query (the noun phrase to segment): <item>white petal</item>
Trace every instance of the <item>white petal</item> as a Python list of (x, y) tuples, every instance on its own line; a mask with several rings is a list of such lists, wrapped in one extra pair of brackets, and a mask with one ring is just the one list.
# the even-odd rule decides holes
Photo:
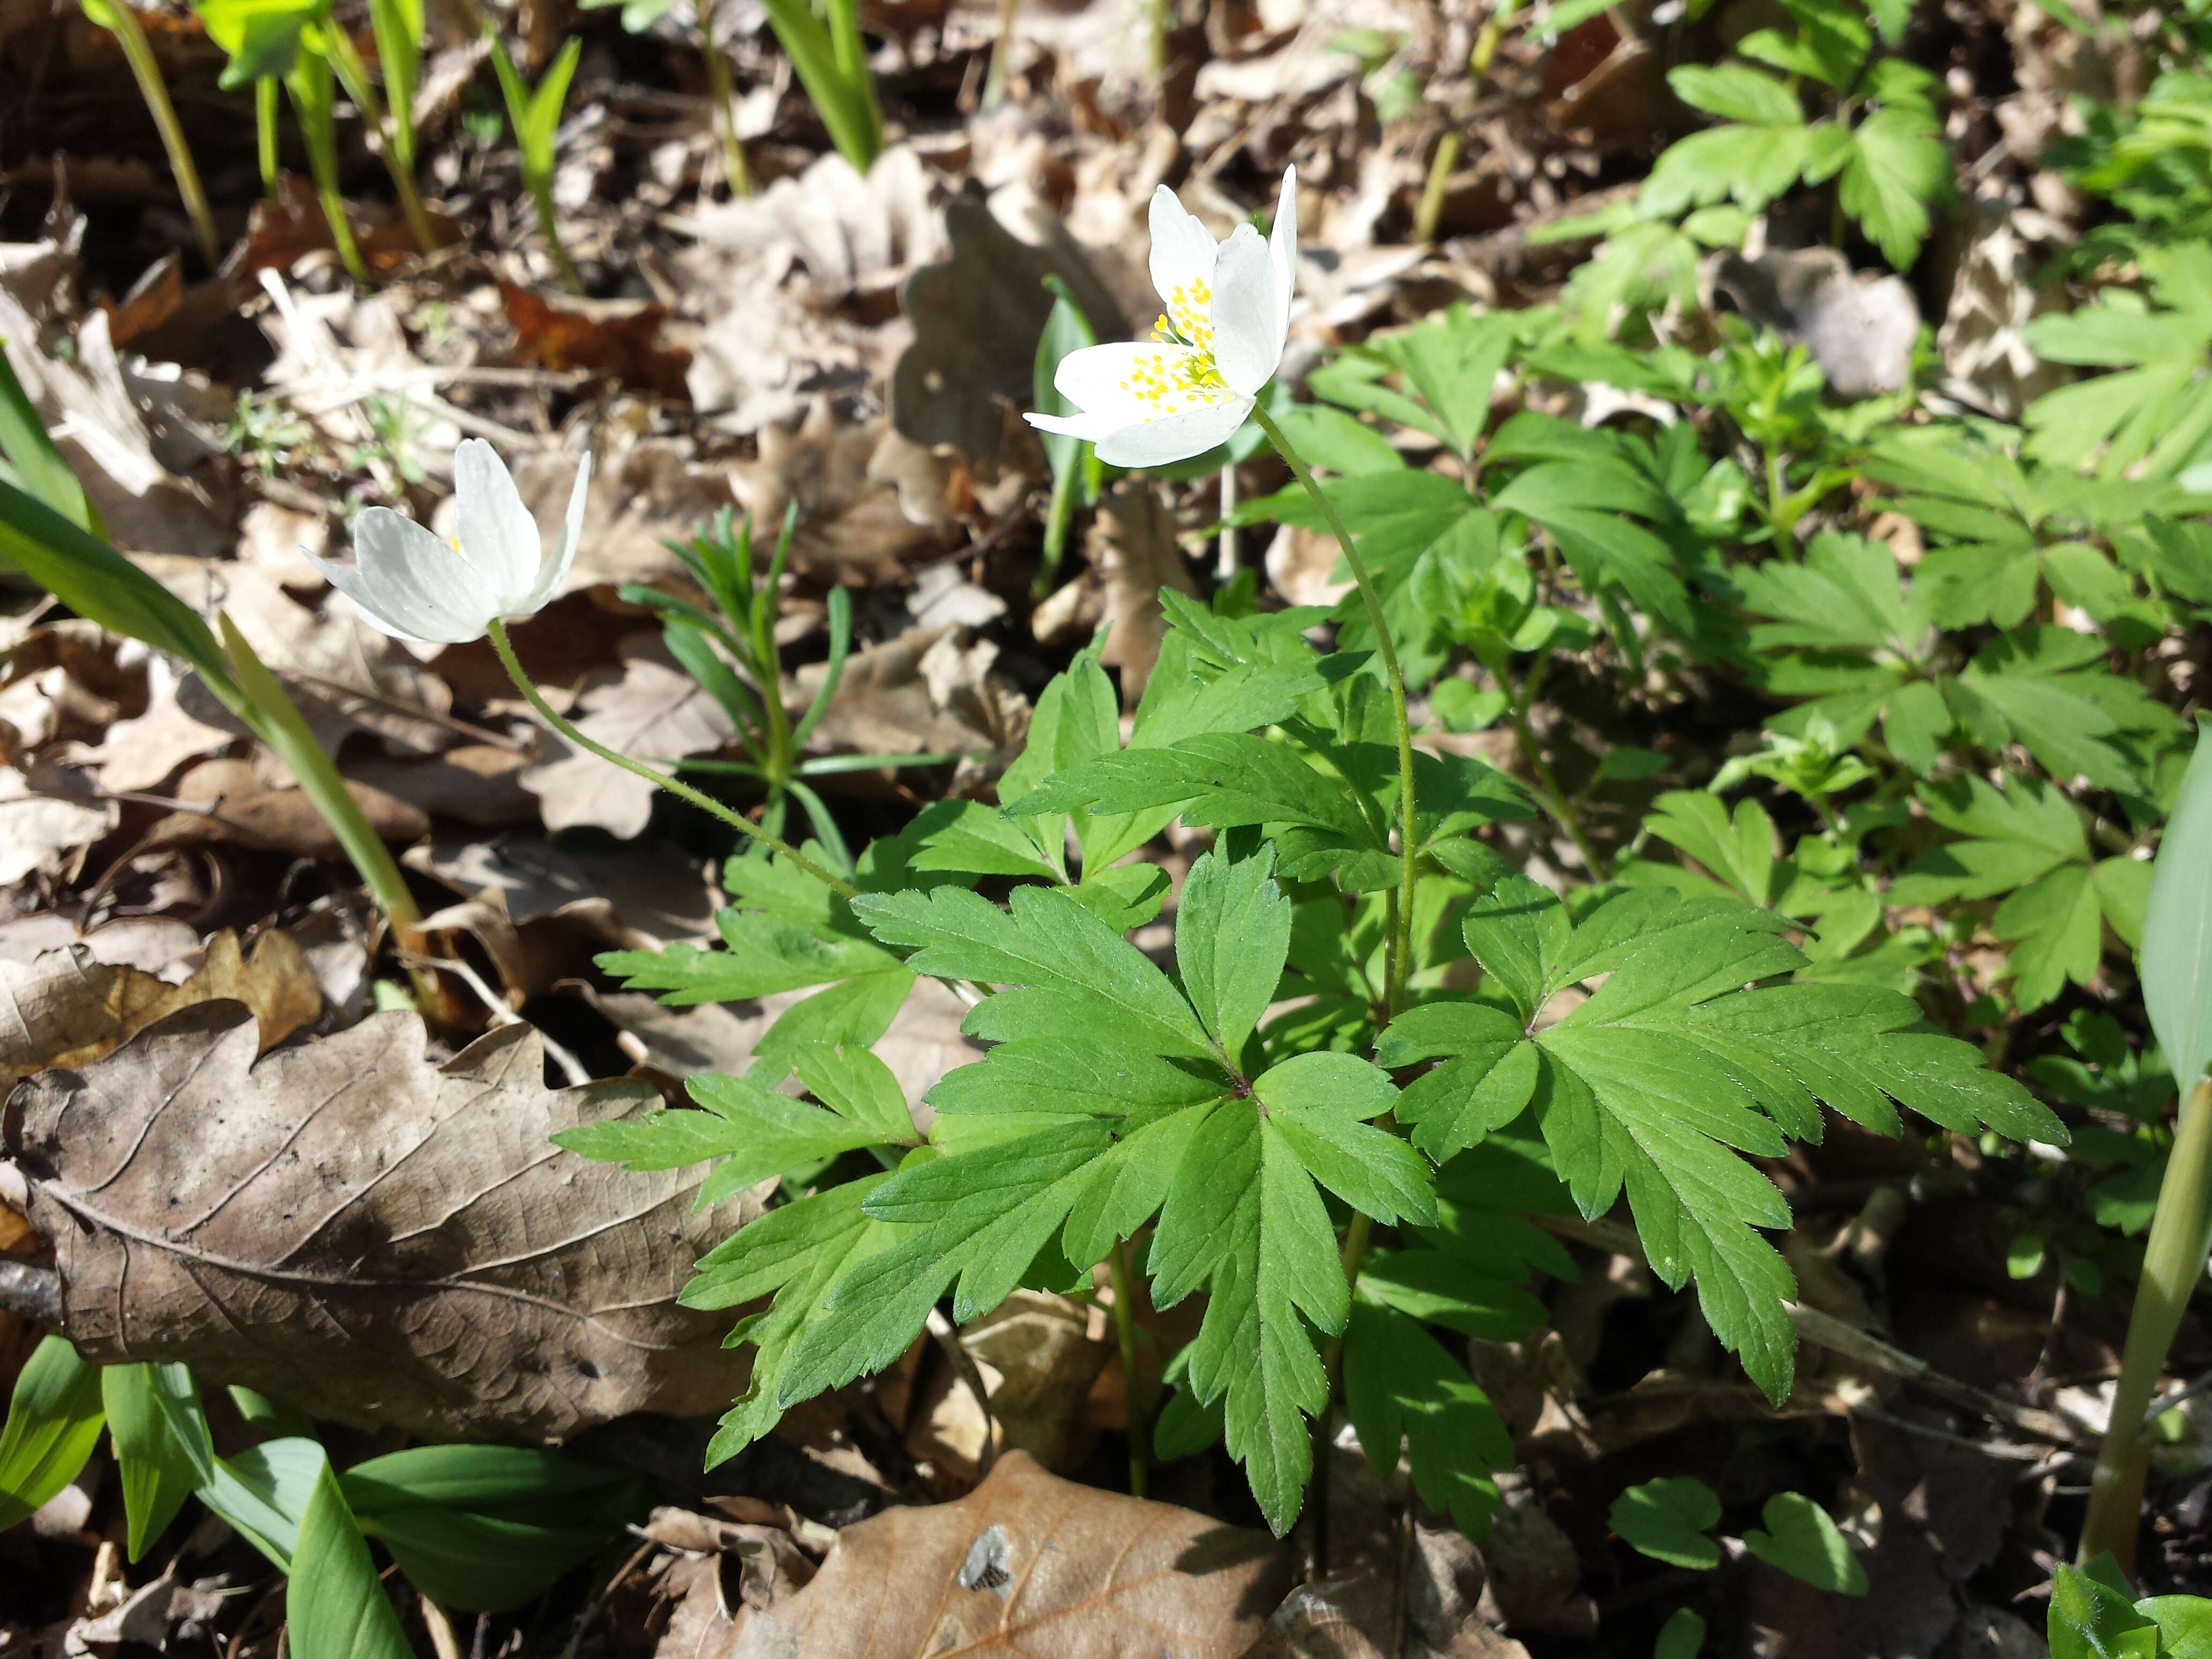
[(1199, 220), (1187, 211), (1171, 191), (1164, 185), (1157, 187), (1150, 205), (1149, 225), (1151, 240), (1150, 270), (1157, 293), (1172, 311), (1177, 288), (1191, 294), (1200, 283), (1210, 283), (1213, 279), (1218, 244)]
[(1273, 374), (1279, 362), (1283, 342), (1270, 249), (1253, 226), (1241, 224), (1220, 250), (1214, 276), (1212, 313), (1214, 358), (1222, 378), (1234, 392), (1248, 396), (1256, 393)]
[(1070, 436), (1096, 443), (1111, 435), (1127, 422), (1126, 412), (1117, 410), (1100, 413), (1084, 413), (1066, 416), (1053, 416), (1034, 412), (1026, 413), (1024, 418), (1032, 426), (1045, 432)]
[(540, 537), (535, 520), (524, 505), (509, 471), (489, 442), (473, 438), (463, 441), (455, 450), (454, 465), (458, 539), (463, 557), (483, 575), (487, 586), (502, 611), (528, 593), (540, 572)]
[(1055, 374), (1055, 390), (1084, 414), (1109, 416), (1117, 425), (1162, 418), (1219, 400), (1224, 392), (1194, 386), (1195, 365), (1204, 360), (1189, 348), (1146, 342), (1117, 342), (1081, 349), (1063, 359)]
[(351, 568), (317, 558), (314, 562), (380, 630), (398, 637), (434, 643), (461, 643), (480, 637), (495, 612), (493, 599), (480, 573), (432, 532), (391, 509), (373, 507), (356, 516), (351, 526), (356, 561)]
[(1279, 198), (1279, 203), (1268, 240), (1275, 283), (1278, 317), (1277, 325), (1279, 340), (1286, 337), (1291, 308), (1294, 289), (1297, 246), (1297, 231), (1295, 167), (1286, 167)]
[(1127, 427), (1098, 443), (1097, 454), (1102, 462), (1122, 467), (1139, 468), (1164, 465), (1200, 454), (1225, 441), (1241, 426), (1254, 404), (1249, 397), (1233, 397), (1188, 412)]
[(561, 539), (551, 557), (546, 560), (520, 605), (509, 616), (533, 615), (556, 595), (577, 554), (587, 503), (591, 458), (587, 449), (580, 463), (564, 519)]

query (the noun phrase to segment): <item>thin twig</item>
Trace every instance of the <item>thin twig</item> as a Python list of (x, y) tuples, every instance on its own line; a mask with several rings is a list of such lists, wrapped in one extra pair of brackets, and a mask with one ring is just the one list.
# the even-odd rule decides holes
[(977, 1471), (979, 1480), (988, 1474), (996, 1458), (995, 1419), (990, 1403), (988, 1388), (975, 1359), (961, 1342), (957, 1333), (941, 1310), (933, 1306), (927, 1316), (927, 1328), (953, 1368), (956, 1375), (974, 1399), (982, 1416), (984, 1431)]
[(0, 1258), (0, 1311), (9, 1312), (31, 1322), (58, 1328), (64, 1323), (60, 1279), (55, 1269), (33, 1262)]
[[(401, 958), (410, 965), (446, 970), (460, 979), (479, 999), (498, 1025), (530, 1024), (500, 997), (468, 963), (456, 959), (428, 957), (404, 952)], [(591, 1074), (573, 1053), (541, 1028), (534, 1027), (546, 1053), (562, 1070), (571, 1086), (582, 1087), (592, 1082)]]

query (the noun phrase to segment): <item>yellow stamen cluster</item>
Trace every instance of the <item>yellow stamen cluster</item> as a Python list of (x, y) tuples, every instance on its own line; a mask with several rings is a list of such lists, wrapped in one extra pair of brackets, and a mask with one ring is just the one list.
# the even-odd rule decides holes
[(1218, 402), (1227, 389), (1208, 353), (1195, 349), (1177, 349), (1173, 345), (1155, 357), (1138, 359), (1120, 387), (1134, 400), (1149, 407), (1155, 418), (1176, 415)]
[(1170, 349), (1153, 358), (1138, 360), (1120, 388), (1152, 410), (1156, 419), (1218, 403), (1228, 390), (1213, 361), (1210, 283), (1201, 280), (1187, 284), (1178, 284), (1168, 294), (1169, 312), (1158, 317), (1152, 331), (1154, 341)]

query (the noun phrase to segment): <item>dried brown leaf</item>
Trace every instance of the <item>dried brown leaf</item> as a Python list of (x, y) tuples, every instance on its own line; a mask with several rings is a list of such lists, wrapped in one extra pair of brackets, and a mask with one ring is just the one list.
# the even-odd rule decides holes
[(89, 1358), (188, 1362), (205, 1376), (257, 1388), (323, 1419), (433, 1436), (552, 1440), (630, 1412), (705, 1413), (742, 1388), (742, 1363), (720, 1347), (721, 1321), (680, 1309), (674, 1299), (698, 1255), (758, 1212), (743, 1197), (697, 1214), (690, 1203), (702, 1170), (641, 1176), (556, 1151), (548, 1139), (563, 1129), (657, 1106), (653, 1091), (619, 1081), (549, 1090), (541, 1039), (523, 1024), (495, 1030), (441, 1069), (429, 1061), (424, 1025), (413, 1013), (382, 1012), (335, 1036), (255, 1060), (251, 1015), (234, 1003), (185, 1009), (82, 1070), (48, 1072), (14, 1092), (0, 1133), (29, 1181), (32, 1218), (57, 1243), (67, 1331)]
[(48, 1067), (82, 1066), (110, 1053), (129, 1038), (173, 1012), (216, 999), (244, 1003), (258, 1023), (262, 1048), (267, 1048), (319, 1017), (322, 1003), (319, 984), (305, 954), (288, 934), (272, 929), (258, 935), (250, 955), (243, 952), (235, 933), (221, 933), (208, 943), (201, 967), (182, 983), (170, 984), (129, 963), (102, 961), (91, 944), (78, 943), (41, 953), (27, 962), (0, 961), (0, 1090)]
[[(225, 844), (306, 858), (337, 860), (344, 851), (325, 817), (305, 791), (296, 787), (273, 787), (261, 780), (249, 760), (226, 758), (204, 762), (187, 771), (177, 784), (178, 799), (191, 805), (161, 818), (149, 833), (143, 847)], [(388, 842), (410, 843), (429, 833), (428, 817), (422, 810), (367, 784), (347, 780), (346, 788), (377, 833)]]
[(1106, 611), (1111, 630), (1100, 661), (1121, 668), (1125, 701), (1133, 706), (1156, 663), (1165, 627), (1158, 595), (1164, 586), (1194, 597), (1196, 587), (1176, 539), (1173, 515), (1152, 489), (1141, 480), (1122, 479), (1105, 495), (1094, 524), (1091, 557), (1106, 578)]
[[(616, 751), (665, 770), (675, 760), (720, 749), (732, 739), (736, 729), (721, 705), (670, 657), (657, 635), (641, 635), (622, 641), (623, 666), (617, 673), (599, 675), (578, 696), (574, 719), (582, 733)], [(543, 736), (550, 757), (520, 773), (520, 785), (539, 799), (549, 833), (580, 825), (597, 826), (625, 839), (641, 834), (649, 821), (656, 786), (548, 732)]]
[(955, 1504), (893, 1510), (845, 1529), (815, 1581), (782, 1604), (752, 1613), (727, 1659), (914, 1659), (925, 1655), (1054, 1656), (1056, 1659), (1117, 1659), (1133, 1652), (1173, 1651), (1181, 1659), (1235, 1659), (1255, 1643), (1288, 1582), (1287, 1558), (1263, 1532), (1230, 1527), (1194, 1512), (1077, 1485), (1049, 1474), (1018, 1450), (1000, 1458), (982, 1486)]

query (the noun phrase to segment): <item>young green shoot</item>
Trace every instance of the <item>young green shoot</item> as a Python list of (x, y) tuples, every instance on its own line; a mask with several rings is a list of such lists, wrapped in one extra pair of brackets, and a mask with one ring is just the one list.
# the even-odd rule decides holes
[(196, 164), (148, 39), (126, 0), (81, 0), (87, 19), (114, 33), (164, 145), (173, 178), (204, 256), (211, 268), (222, 264), (222, 246)]
[(567, 94), (581, 53), (581, 41), (571, 38), (535, 89), (527, 87), (496, 28), (487, 26), (487, 38), (515, 137), (525, 186), (533, 203), (546, 248), (564, 283), (573, 294), (583, 295), (584, 285), (561, 237), (552, 187), (556, 162), (556, 140)]

